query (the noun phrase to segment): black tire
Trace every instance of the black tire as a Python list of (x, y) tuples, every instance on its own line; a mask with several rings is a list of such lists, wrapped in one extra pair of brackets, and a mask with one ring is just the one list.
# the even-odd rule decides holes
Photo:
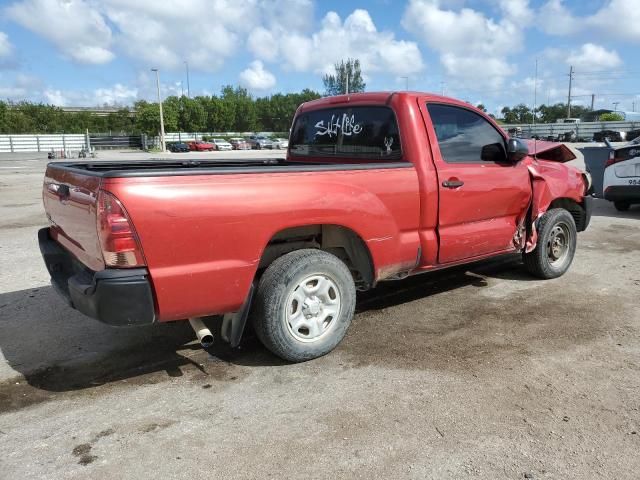
[(630, 203), (622, 201), (617, 201), (613, 203), (617, 211), (623, 212), (624, 211), (628, 211), (630, 207)]
[[(523, 253), (523, 259), (525, 267), (532, 275), (544, 279), (556, 278), (564, 274), (572, 263), (576, 248), (577, 238), (577, 230), (573, 216), (566, 209), (556, 208), (548, 211), (539, 219), (537, 227), (538, 237), (535, 249), (529, 253)], [(567, 247), (562, 249), (562, 256), (556, 257), (561, 248), (554, 241), (560, 236), (560, 243)], [(563, 231), (558, 235), (558, 229)]]
[[(252, 312), (252, 317), (256, 334), (265, 347), (282, 359), (293, 362), (307, 361), (327, 354), (335, 348), (343, 338), (351, 322), (355, 310), (356, 296), (354, 280), (347, 266), (338, 257), (320, 250), (304, 249), (289, 253), (275, 260), (266, 270), (261, 278), (257, 289)], [(321, 277), (331, 285), (330, 290), (338, 301), (337, 313), (334, 317), (323, 312), (323, 306), (315, 315), (328, 315), (319, 328), (319, 337), (304, 339), (305, 327), (299, 327), (294, 333), (294, 327), (288, 318), (293, 310), (304, 317), (303, 322), (313, 321), (313, 315), (309, 321), (304, 309), (309, 313), (308, 296), (302, 304), (297, 303), (296, 296), (304, 292), (304, 288), (312, 285), (313, 277)], [(312, 282), (304, 284), (304, 281), (310, 278)]]

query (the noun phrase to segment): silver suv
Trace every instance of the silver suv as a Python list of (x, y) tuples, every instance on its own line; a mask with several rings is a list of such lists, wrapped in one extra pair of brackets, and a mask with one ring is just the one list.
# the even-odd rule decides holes
[(246, 138), (246, 142), (250, 145), (251, 149), (273, 149), (273, 142), (268, 138), (264, 136), (258, 135), (252, 135)]

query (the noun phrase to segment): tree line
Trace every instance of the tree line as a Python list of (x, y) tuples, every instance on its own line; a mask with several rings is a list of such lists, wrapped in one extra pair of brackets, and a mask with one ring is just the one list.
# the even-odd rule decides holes
[[(235, 131), (241, 132), (260, 131), (287, 132), (291, 126), (294, 113), (300, 104), (320, 97), (320, 93), (307, 89), (299, 93), (275, 94), (268, 97), (253, 98), (243, 87), (224, 86), (220, 95), (189, 97), (183, 96), (170, 96), (163, 100), (163, 113), (166, 132), (212, 132)], [(93, 133), (158, 135), (160, 120), (158, 104), (142, 100), (135, 103), (132, 109), (124, 108), (107, 115), (99, 115), (88, 112), (67, 112), (56, 106), (23, 101), (15, 103), (0, 101), (0, 133), (6, 134), (35, 133), (40, 134), (63, 133), (84, 133), (87, 129)]]
[[(294, 113), (300, 104), (321, 97), (318, 92), (306, 89), (299, 93), (279, 94), (255, 98), (245, 89), (228, 85), (222, 88), (220, 95), (189, 97), (183, 96), (171, 96), (163, 100), (165, 132), (217, 132), (234, 131), (241, 132), (260, 131), (287, 132), (291, 126)], [(40, 103), (20, 102), (14, 103), (0, 101), (0, 134), (41, 133), (83, 133), (88, 129), (91, 133), (157, 135), (159, 128), (159, 104), (142, 100), (135, 103), (132, 109), (126, 107), (107, 115), (98, 115), (88, 112), (65, 112), (61, 108)], [(511, 107), (504, 107), (496, 120), (506, 124), (533, 123), (533, 110), (524, 103)], [(541, 105), (536, 108), (536, 123), (554, 123), (566, 116), (567, 106), (561, 102), (553, 105)], [(326, 95), (343, 93), (347, 75), (340, 74), (325, 81)], [(364, 82), (360, 79), (359, 65), (350, 72), (350, 84), (360, 91), (364, 90)], [(572, 116), (578, 117), (590, 110), (576, 104), (572, 109)], [(336, 66), (336, 73), (347, 68), (344, 64)], [(486, 112), (484, 105), (477, 105), (482, 110)]]
[[(499, 120), (507, 124), (514, 124), (533, 123), (534, 117), (534, 110), (528, 106), (522, 103), (512, 107), (504, 107), (501, 111), (502, 116)], [(558, 120), (566, 118), (567, 110), (567, 103), (557, 103), (552, 105), (541, 105), (536, 107), (535, 112), (535, 123), (554, 123)], [(577, 119), (591, 110), (586, 107), (578, 105), (571, 105), (571, 116)]]

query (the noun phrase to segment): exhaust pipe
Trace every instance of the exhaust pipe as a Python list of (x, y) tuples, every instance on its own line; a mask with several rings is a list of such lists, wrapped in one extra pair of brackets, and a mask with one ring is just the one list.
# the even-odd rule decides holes
[(189, 318), (189, 322), (195, 333), (200, 343), (203, 348), (207, 348), (211, 347), (214, 343), (214, 336), (201, 319), (196, 317), (197, 318)]

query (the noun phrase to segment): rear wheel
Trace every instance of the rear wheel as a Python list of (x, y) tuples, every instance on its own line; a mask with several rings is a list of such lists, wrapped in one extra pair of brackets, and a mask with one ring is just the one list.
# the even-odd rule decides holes
[(615, 203), (614, 201), (614, 205), (617, 211), (625, 211), (629, 210), (630, 206), (630, 203), (621, 201), (616, 201)]
[(530, 273), (540, 278), (547, 279), (559, 277), (567, 271), (571, 264), (575, 253), (577, 238), (577, 232), (574, 218), (567, 210), (556, 208), (548, 211), (541, 217), (538, 223), (538, 237), (536, 247), (532, 252), (523, 254), (524, 265)]
[(354, 313), (356, 296), (354, 280), (347, 266), (335, 256), (321, 250), (305, 249), (292, 252), (277, 259), (268, 267), (260, 280), (256, 295), (252, 317), (257, 336), (268, 349), (283, 359), (294, 362), (300, 362), (316, 358), (326, 354), (335, 348), (345, 335)]

